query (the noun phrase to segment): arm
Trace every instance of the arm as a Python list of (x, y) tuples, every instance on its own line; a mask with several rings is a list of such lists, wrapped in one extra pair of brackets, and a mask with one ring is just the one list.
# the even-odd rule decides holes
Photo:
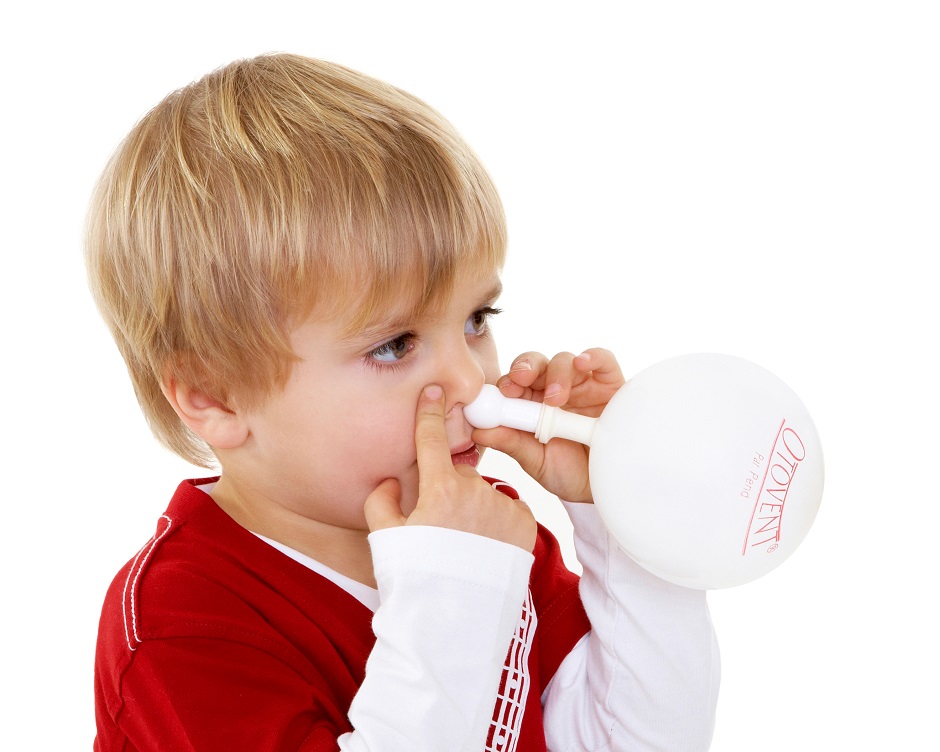
[(648, 573), (617, 548), (591, 504), (565, 504), (574, 525), (576, 549), (584, 570), (579, 591), (593, 629), (564, 661), (543, 695), (546, 737), (550, 750), (589, 750), (610, 749), (691, 752), (708, 749), (713, 732), (720, 673), (718, 648), (708, 611), (705, 592), (672, 585)]
[[(554, 440), (544, 445), (529, 434), (504, 427), (473, 432), (475, 440), (511, 455), (548, 491), (573, 502), (565, 505), (574, 524), (577, 555), (584, 567), (580, 593), (593, 629), (563, 663), (544, 696), (546, 733), (551, 749), (558, 751), (606, 749), (645, 750), (706, 750), (711, 738), (719, 679), (718, 652), (703, 592), (673, 586), (647, 573), (616, 547), (593, 508), (588, 472), (588, 448), (570, 441)], [(563, 352), (550, 360), (535, 352), (517, 357), (510, 372), (497, 383), (506, 396), (541, 401), (596, 418), (625, 381), (614, 356), (606, 350), (592, 349), (577, 357)]]
[[(378, 641), (368, 663), (365, 683), (353, 703), (349, 716), (357, 731), (344, 741), (344, 749), (366, 752), (383, 744), (417, 749), (480, 750), (485, 744), (505, 657), (526, 593), (538, 526), (526, 504), (498, 492), (472, 468), (452, 463), (445, 427), (445, 398), (441, 388), (430, 386), (418, 400), (415, 436), (420, 481), (415, 509), (407, 517), (402, 510), (399, 484), (393, 478), (382, 482), (366, 501), (365, 510), (382, 605), (372, 624)], [(432, 604), (434, 608), (416, 613), (415, 602)], [(422, 573), (416, 582), (395, 573)], [(474, 549), (460, 550), (471, 541)], [(466, 584), (455, 591), (454, 582)]]
[(410, 527), (378, 531), (370, 536), (382, 605), (372, 621), (377, 640), (367, 664), (365, 681), (354, 699), (348, 716), (356, 731), (339, 739), (343, 752), (407, 749), (447, 750), (479, 752), (484, 746), (506, 653), (526, 595), (533, 556), (520, 548), (475, 535), (432, 527)]

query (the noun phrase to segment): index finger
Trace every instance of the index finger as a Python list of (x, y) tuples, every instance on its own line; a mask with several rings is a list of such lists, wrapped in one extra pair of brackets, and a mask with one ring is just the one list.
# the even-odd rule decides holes
[(589, 348), (574, 359), (573, 364), (580, 372), (590, 372), (594, 379), (603, 384), (617, 388), (626, 382), (617, 359), (611, 351), (601, 348)]
[(444, 398), (443, 389), (436, 385), (427, 385), (419, 398), (416, 416), (415, 439), (419, 477), (419, 488), (426, 483), (427, 479), (453, 468), (444, 420)]

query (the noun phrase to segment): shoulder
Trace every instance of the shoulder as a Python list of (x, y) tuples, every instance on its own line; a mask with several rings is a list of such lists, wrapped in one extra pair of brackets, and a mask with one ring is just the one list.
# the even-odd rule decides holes
[(282, 620), (300, 618), (327, 621), (332, 617), (319, 603), (330, 603), (332, 610), (344, 613), (357, 604), (320, 576), (286, 556), (233, 521), (205, 494), (189, 482), (181, 484), (165, 513), (158, 520), (153, 535), (116, 575), (107, 593), (102, 614), (101, 630), (111, 629), (132, 650), (144, 640), (175, 637), (233, 637), (269, 634), (275, 617)]
[(172, 509), (158, 519), (154, 534), (116, 574), (107, 592), (102, 612), (101, 630), (112, 629), (126, 644), (127, 649), (133, 650), (146, 639), (187, 636), (207, 636), (230, 629), (240, 605), (231, 576), (233, 569), (227, 560), (225, 544), (213, 540), (196, 528), (185, 517), (171, 516)]

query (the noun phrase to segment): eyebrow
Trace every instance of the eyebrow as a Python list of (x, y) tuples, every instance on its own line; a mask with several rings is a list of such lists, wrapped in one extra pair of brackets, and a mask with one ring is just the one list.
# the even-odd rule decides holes
[(503, 290), (503, 286), (501, 280), (498, 280), (488, 293), (483, 296), (480, 302), (480, 305), (487, 305), (493, 302), (501, 296)]
[[(413, 309), (406, 313), (398, 315), (391, 319), (368, 324), (363, 328), (350, 333), (343, 341), (354, 343), (371, 343), (387, 336), (402, 332), (410, 331), (418, 318)], [(492, 303), (502, 294), (503, 288), (501, 280), (497, 280), (493, 287), (479, 299), (479, 303), (472, 308), (474, 310)]]

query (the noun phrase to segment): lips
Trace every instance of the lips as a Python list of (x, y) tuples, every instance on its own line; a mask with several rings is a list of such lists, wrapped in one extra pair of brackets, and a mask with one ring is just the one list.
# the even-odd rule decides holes
[(453, 465), (464, 464), (475, 468), (480, 459), (480, 451), (476, 444), (472, 444), (467, 448), (457, 452), (451, 455)]

